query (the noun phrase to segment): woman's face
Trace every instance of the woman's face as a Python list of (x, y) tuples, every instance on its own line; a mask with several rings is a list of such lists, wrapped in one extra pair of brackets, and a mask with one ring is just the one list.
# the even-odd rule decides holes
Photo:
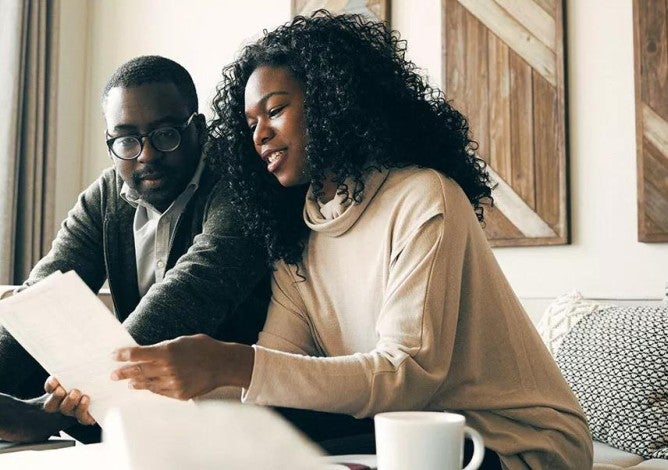
[(304, 113), (304, 96), (300, 85), (287, 67), (259, 66), (250, 76), (245, 89), (245, 113), (248, 125), (251, 130), (254, 146), (259, 156), (265, 164), (268, 171), (276, 177), (281, 185), (288, 187), (308, 183), (310, 179), (306, 161), (305, 148), (307, 141)]

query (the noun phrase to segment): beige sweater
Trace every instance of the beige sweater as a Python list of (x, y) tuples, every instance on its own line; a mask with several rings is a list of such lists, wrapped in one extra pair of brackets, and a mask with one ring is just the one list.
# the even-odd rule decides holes
[(434, 170), (409, 168), (374, 173), (367, 181), (363, 202), (320, 211), (317, 203), (307, 199), (304, 218), (312, 230), (300, 269), (306, 280), (301, 280), (294, 267), (279, 262), (273, 280), (273, 296), (264, 330), (255, 349), (255, 362), (251, 383), (243, 396), (245, 402), (335, 412), (367, 417), (386, 410), (446, 410), (464, 413), (468, 423), (482, 433), (486, 446), (499, 453), (506, 468), (586, 469), (592, 466), (592, 443), (583, 412), (505, 278), (494, 257), (469, 202), (459, 186)]

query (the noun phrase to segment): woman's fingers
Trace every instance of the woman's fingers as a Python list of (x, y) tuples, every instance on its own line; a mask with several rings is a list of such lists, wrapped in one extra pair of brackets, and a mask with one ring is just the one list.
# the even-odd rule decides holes
[(181, 400), (189, 400), (193, 395), (187, 391), (185, 387), (178, 385), (174, 379), (166, 378), (161, 378), (159, 379), (141, 381), (129, 381), (129, 387), (136, 389), (143, 389), (148, 390), (154, 393)]
[(117, 369), (112, 372), (111, 377), (112, 380), (117, 380), (132, 379), (139, 378), (143, 376), (142, 368), (142, 364), (131, 364), (133, 365), (124, 366)]
[(125, 362), (134, 362), (134, 364), (130, 364), (120, 367), (112, 372), (111, 376), (112, 380), (122, 380), (129, 379), (139, 381), (152, 379), (168, 373), (164, 365), (164, 361), (168, 356), (169, 352), (165, 342), (150, 346), (145, 346), (121, 348), (113, 352), (112, 356), (115, 360)]
[(148, 390), (155, 393), (182, 400), (190, 399), (194, 394), (190, 391), (190, 387), (176, 376), (173, 370), (167, 366), (150, 368), (151, 373), (134, 375), (136, 369), (130, 366), (118, 371), (120, 377), (128, 379), (128, 387), (133, 389), (142, 390)]
[(148, 362), (162, 358), (164, 354), (165, 346), (166, 341), (149, 346), (143, 346), (120, 348), (114, 351), (112, 354), (113, 359), (117, 361), (134, 362)]
[[(112, 380), (129, 380), (128, 386), (137, 389), (146, 389), (156, 393), (180, 399), (187, 399), (207, 392), (226, 383), (220, 373), (218, 362), (211, 359), (222, 357), (224, 362), (238, 359), (241, 354), (226, 354), (233, 350), (233, 346), (222, 343), (202, 334), (181, 337), (151, 346), (122, 348), (115, 351), (113, 357), (119, 361), (127, 361), (132, 363), (121, 365), (111, 373)], [(253, 369), (251, 359), (250, 364), (249, 370)], [(252, 354), (252, 348), (248, 347)]]
[(169, 367), (161, 363), (149, 362), (141, 362), (120, 367), (112, 372), (111, 376), (112, 380), (122, 380), (126, 379), (143, 380), (150, 380), (168, 375), (171, 375)]

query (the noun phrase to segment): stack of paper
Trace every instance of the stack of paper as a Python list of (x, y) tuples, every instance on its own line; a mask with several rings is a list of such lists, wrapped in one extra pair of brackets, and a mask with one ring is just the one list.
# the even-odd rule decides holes
[(317, 448), (281, 417), (268, 409), (224, 401), (181, 402), (143, 391), (129, 389), (125, 382), (111, 381), (110, 374), (119, 364), (111, 359), (113, 349), (136, 344), (130, 335), (97, 297), (86, 286), (73, 271), (65, 274), (57, 273), (21, 293), (0, 302), (0, 322), (47, 371), (58, 379), (66, 390), (77, 388), (91, 397), (90, 413), (103, 426), (103, 444), (37, 453), (27, 452), (20, 455), (0, 457), (0, 468), (9, 463), (16, 468), (29, 468), (44, 464), (50, 468), (86, 468), (85, 462), (96, 467), (102, 462), (115, 469), (130, 470), (154, 469), (179, 470), (186, 468), (209, 469), (244, 469), (309, 470), (327, 467)]
[(136, 402), (167, 401), (172, 400), (144, 390), (129, 389), (126, 381), (111, 381), (110, 373), (121, 365), (112, 359), (112, 352), (118, 348), (137, 344), (127, 331), (106, 307), (78, 276), (73, 270), (64, 274), (57, 272), (22, 292), (0, 302), (0, 322), (25, 349), (52, 375), (56, 377), (66, 390), (77, 389), (91, 397), (90, 413), (103, 428), (104, 418), (111, 409)]

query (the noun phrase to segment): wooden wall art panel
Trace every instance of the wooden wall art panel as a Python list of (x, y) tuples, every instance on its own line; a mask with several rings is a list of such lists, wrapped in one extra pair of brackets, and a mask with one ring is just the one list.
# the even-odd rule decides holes
[(292, 12), (293, 16), (300, 15), (309, 15), (316, 10), (323, 8), (328, 10), (332, 13), (350, 13), (361, 14), (373, 19), (379, 19), (385, 21), (389, 24), (390, 14), (390, 0), (292, 0)]
[(478, 142), (477, 154), (489, 164), (490, 172), (497, 186), (493, 192), (495, 208), (485, 209), (486, 235), (493, 246), (553, 245), (568, 243), (567, 162), (565, 93), (563, 5), (561, 0), (442, 0), (443, 28), (443, 83), (446, 94), (456, 108), (468, 117), (473, 139)]
[(634, 30), (636, 122), (638, 184), (638, 241), (649, 242), (668, 242), (668, 0), (634, 0)]

